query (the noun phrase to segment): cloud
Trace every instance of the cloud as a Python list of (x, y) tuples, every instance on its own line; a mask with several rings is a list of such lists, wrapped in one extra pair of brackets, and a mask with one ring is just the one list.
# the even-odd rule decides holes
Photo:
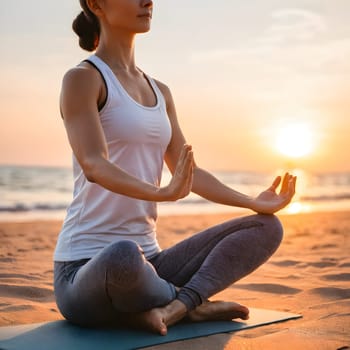
[(325, 20), (321, 15), (301, 9), (282, 9), (271, 13), (271, 24), (256, 37), (245, 45), (237, 48), (225, 48), (199, 52), (195, 52), (190, 56), (191, 61), (200, 62), (218, 61), (234, 59), (244, 56), (247, 57), (270, 55), (271, 50), (283, 46), (290, 46), (301, 45), (308, 43), (315, 38), (319, 39), (323, 34), (327, 32), (327, 25)]
[[(330, 99), (349, 88), (350, 74), (350, 34), (340, 27), (332, 27), (326, 24), (333, 19), (322, 16), (317, 13), (300, 9), (287, 8), (272, 12), (271, 20), (266, 29), (239, 46), (223, 47), (219, 49), (193, 52), (189, 59), (201, 75), (204, 70), (213, 70), (213, 76), (218, 78), (218, 85), (243, 96), (255, 97), (258, 101), (302, 104), (314, 99)], [(342, 29), (342, 35), (337, 34)]]
[(200, 65), (204, 64), (214, 64), (220, 69), (226, 68), (238, 80), (241, 76), (242, 81), (252, 80), (267, 81), (291, 81), (298, 84), (298, 79), (311, 84), (316, 83), (323, 79), (344, 79), (344, 75), (350, 74), (350, 65), (348, 59), (350, 55), (350, 36), (332, 38), (331, 31), (327, 24), (327, 19), (317, 13), (300, 9), (289, 8), (276, 11), (271, 14), (272, 20), (266, 29), (258, 35), (239, 47), (224, 48), (191, 53), (190, 62)]
[(271, 14), (272, 19), (272, 23), (259, 40), (263, 43), (267, 43), (275, 45), (287, 44), (306, 41), (313, 39), (325, 33), (328, 28), (325, 19), (320, 15), (316, 13), (302, 9), (289, 8), (275, 11)]

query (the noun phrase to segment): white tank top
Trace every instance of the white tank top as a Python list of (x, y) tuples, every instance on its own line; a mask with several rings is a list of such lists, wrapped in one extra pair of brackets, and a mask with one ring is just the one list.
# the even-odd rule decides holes
[[(126, 239), (133, 240), (141, 246), (147, 259), (160, 251), (156, 236), (156, 228), (157, 208), (155, 202), (140, 200), (117, 194), (105, 189), (99, 185), (88, 181), (73, 154), (73, 165), (74, 185), (73, 200), (67, 210), (67, 214), (60, 232), (54, 255), (54, 261), (69, 261), (88, 258), (92, 257), (110, 243)], [(87, 60), (99, 70), (105, 82), (107, 90), (107, 96), (105, 104), (100, 112), (100, 119), (107, 143), (110, 161), (130, 174), (146, 182), (159, 186), (161, 179), (164, 155), (171, 138), (171, 127), (166, 110), (166, 104), (163, 96), (153, 79), (145, 75), (157, 99), (156, 105), (152, 107), (143, 106), (134, 100), (123, 87), (109, 66), (95, 55), (91, 55)]]

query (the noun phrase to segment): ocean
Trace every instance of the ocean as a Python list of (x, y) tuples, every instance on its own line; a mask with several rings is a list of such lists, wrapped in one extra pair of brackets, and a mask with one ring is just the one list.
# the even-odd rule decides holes
[[(56, 219), (60, 220), (64, 218), (66, 209), (72, 199), (72, 188), (73, 180), (71, 168), (55, 167), (23, 166), (4, 166), (0, 167), (0, 221), (12, 221), (41, 220)], [(297, 168), (294, 172), (298, 177), (297, 193), (292, 203), (280, 213), (293, 214), (307, 212), (344, 210), (350, 210), (350, 172), (342, 173), (308, 173)], [(246, 209), (234, 208), (212, 203), (194, 194), (190, 194), (189, 196), (176, 202), (159, 203), (159, 215), (205, 214), (209, 213), (230, 212), (236, 213), (246, 211)], [(218, 178), (226, 184), (236, 190), (252, 196), (256, 195), (269, 186), (274, 178), (275, 173), (270, 173), (235, 171), (212, 172)], [(166, 184), (170, 178), (169, 172), (164, 170), (162, 183)]]

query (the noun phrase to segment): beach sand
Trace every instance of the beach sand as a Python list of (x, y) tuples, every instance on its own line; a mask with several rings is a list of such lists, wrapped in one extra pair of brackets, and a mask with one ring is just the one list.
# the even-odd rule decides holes
[[(253, 273), (218, 295), (214, 296), (212, 300), (226, 299), (238, 302), (247, 306), (299, 313), (303, 315), (302, 319), (285, 322), (229, 334), (220, 334), (202, 338), (172, 343), (148, 348), (169, 350), (182, 349), (255, 349), (346, 349), (350, 344), (350, 212), (329, 212), (280, 216), (285, 228), (285, 235), (282, 245), (276, 253), (268, 262)], [(52, 254), (61, 225), (60, 221), (34, 221), (36, 222), (0, 223), (0, 326), (41, 322), (62, 319), (54, 300), (52, 282), (53, 277)], [(231, 218), (230, 214), (171, 216), (158, 218), (158, 235), (161, 246), (165, 248), (202, 229)]]

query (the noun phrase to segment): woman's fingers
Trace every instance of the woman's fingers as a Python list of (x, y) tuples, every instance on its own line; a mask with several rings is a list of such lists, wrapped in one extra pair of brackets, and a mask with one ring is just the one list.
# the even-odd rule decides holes
[(190, 149), (187, 154), (187, 156), (185, 160), (184, 169), (184, 188), (185, 192), (189, 193), (192, 187), (193, 177), (194, 164), (193, 151)]
[(277, 176), (273, 182), (274, 183), (270, 186), (269, 190), (273, 191), (277, 191), (276, 190), (279, 185), (281, 181), (281, 176)]
[(183, 170), (183, 166), (186, 155), (186, 150), (185, 146), (183, 147), (178, 160), (176, 166), (176, 172), (180, 174)]
[(286, 173), (283, 178), (282, 185), (281, 187), (280, 194), (284, 195), (288, 194), (289, 190), (289, 183), (293, 176), (288, 173)]
[(296, 182), (297, 178), (296, 176), (292, 176), (290, 175), (288, 179), (287, 188), (285, 192), (283, 194), (281, 189), (281, 193), (284, 197), (286, 201), (286, 204), (288, 204), (292, 199), (295, 193)]
[[(191, 162), (191, 157), (192, 147), (189, 145), (185, 144), (182, 149), (180, 156), (178, 160), (177, 167), (178, 172), (182, 174), (182, 173), (186, 173), (186, 169), (187, 170), (189, 165)], [(193, 154), (192, 157), (193, 159)]]
[(190, 145), (185, 144), (181, 152), (172, 181), (173, 183), (175, 193), (177, 193), (176, 197), (181, 198), (188, 195), (192, 188), (193, 177), (194, 161), (193, 153), (192, 148)]
[(293, 177), (289, 180), (288, 189), (290, 196), (293, 197), (295, 193), (296, 183), (297, 177), (295, 176), (291, 176)]

